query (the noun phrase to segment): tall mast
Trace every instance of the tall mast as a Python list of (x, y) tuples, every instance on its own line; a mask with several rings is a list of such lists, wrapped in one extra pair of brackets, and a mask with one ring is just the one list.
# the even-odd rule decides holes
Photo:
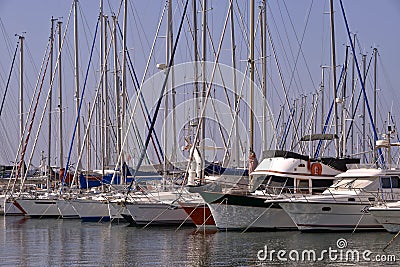
[(346, 141), (347, 143), (346, 136), (346, 92), (348, 68), (348, 53), (349, 47), (347, 44), (346, 48), (345, 61), (344, 79), (343, 86), (342, 98), (341, 102), (342, 106), (341, 112), (342, 111), (341, 117), (342, 121), (342, 131), (341, 135), (342, 147), (340, 155), (340, 157), (342, 157), (346, 155), (346, 145), (347, 147)]
[[(91, 132), (90, 126), (90, 122), (88, 118), (87, 120), (87, 124), (86, 126), (88, 134), (86, 141), (87, 157), (87, 164), (86, 169), (89, 171), (91, 168), (91, 154), (90, 147), (91, 139), (91, 135), (90, 130)], [(92, 110), (90, 108), (90, 102), (88, 102), (87, 106), (88, 110)]]
[[(23, 95), (24, 81), (23, 77), (24, 71), (23, 67), (24, 61), (24, 36), (19, 36), (20, 48), (20, 85), (19, 100), (20, 126), (20, 140), (23, 140), (24, 124), (24, 108), (23, 106), (24, 102)], [(22, 164), (21, 174), (21, 178), (25, 171), (24, 168), (24, 164)], [(23, 157), (21, 160), (24, 161)]]
[[(362, 152), (364, 156), (364, 164), (366, 161), (366, 157), (364, 153), (366, 153), (366, 107), (365, 98), (363, 99), (362, 112)], [(363, 76), (364, 90), (366, 86), (366, 55), (364, 54), (362, 55), (363, 69)]]
[[(250, 50), (249, 57), (248, 61), (250, 65), (250, 77), (249, 100), (250, 105), (249, 112), (249, 147), (248, 168), (249, 174), (256, 168), (257, 162), (256, 156), (254, 152), (254, 120), (253, 116), (254, 100), (254, 73), (255, 69), (254, 60), (254, 45), (255, 47), (254, 41), (255, 37), (254, 12), (255, 4), (254, 0), (250, 0), (250, 37), (249, 35), (250, 43)], [(249, 175), (249, 190), (251, 191), (253, 186), (253, 176)]]
[(63, 156), (64, 158), (63, 151), (63, 131), (62, 110), (62, 67), (61, 63), (63, 62), (61, 60), (62, 36), (61, 32), (62, 22), (60, 21), (57, 22), (58, 30), (58, 76), (59, 101), (58, 105), (59, 109), (59, 161), (60, 167), (61, 169), (64, 165)]
[[(79, 156), (79, 154), (81, 150), (81, 138), (80, 127), (79, 108), (80, 104), (79, 83), (79, 61), (78, 40), (78, 13), (77, 8), (78, 0), (74, 0), (74, 43), (75, 49), (74, 47), (75, 53), (75, 87), (76, 85), (75, 92), (76, 105), (77, 127), (77, 152)], [(78, 164), (77, 168), (81, 170), (81, 161), (78, 161)]]
[(230, 12), (231, 34), (231, 44), (232, 54), (233, 82), (234, 98), (235, 102), (234, 109), (235, 107), (234, 124), (235, 137), (234, 148), (234, 159), (236, 166), (236, 167), (240, 167), (239, 140), (238, 114), (237, 113), (239, 110), (239, 99), (237, 87), (236, 72), (236, 46), (235, 42), (234, 25), (234, 12), (233, 7), (231, 7)]
[[(378, 53), (377, 48), (375, 48), (373, 49), (374, 57), (374, 112), (374, 117), (373, 122), (376, 130), (378, 128), (377, 125), (377, 109), (376, 111), (377, 103), (377, 51)], [(374, 160), (374, 162), (377, 162), (376, 143), (377, 142), (373, 142)], [(388, 119), (388, 124), (390, 124), (390, 116)], [(389, 141), (390, 143), (390, 140)]]
[(106, 101), (104, 94), (106, 86), (105, 82), (105, 78), (104, 57), (104, 31), (105, 27), (103, 12), (103, 0), (100, 0), (100, 71), (101, 75), (100, 79), (102, 79), (102, 85), (101, 102), (100, 100), (101, 108), (101, 113), (100, 111), (101, 120), (100, 127), (101, 131), (100, 136), (101, 136), (100, 140), (101, 148), (101, 166), (102, 174), (104, 177), (105, 163), (105, 158), (106, 154), (105, 149), (105, 129), (106, 131), (105, 124), (106, 119), (105, 112), (105, 99)]
[[(330, 14), (331, 36), (331, 45), (332, 53), (331, 51), (332, 77), (333, 90), (334, 102), (334, 117), (335, 131), (335, 135), (338, 136), (338, 118), (337, 101), (336, 81), (337, 83), (336, 76), (336, 61), (335, 46), (335, 42), (334, 21), (333, 0), (330, 0)], [(335, 139), (335, 145), (336, 157), (339, 157), (339, 145), (338, 141), (339, 141), (336, 137)]]
[(102, 136), (103, 142), (103, 168), (109, 164), (110, 151), (109, 150), (109, 142), (108, 121), (109, 116), (108, 93), (108, 63), (107, 50), (108, 36), (107, 32), (108, 18), (107, 16), (103, 16), (104, 20), (104, 28), (103, 32), (104, 36), (103, 48), (104, 50), (103, 54), (105, 57), (104, 61), (103, 80), (103, 103), (104, 107), (103, 122), (103, 138)]
[[(126, 65), (127, 41), (127, 12), (128, 0), (124, 0), (124, 8), (123, 29), (123, 39), (122, 72), (122, 108), (121, 129), (121, 136), (123, 136), (127, 133), (127, 129), (124, 128), (127, 126), (126, 120), (126, 116), (127, 94), (127, 88), (126, 69), (127, 63)], [(123, 165), (122, 164), (125, 160), (122, 146), (120, 151), (121, 155), (121, 166)], [(124, 173), (124, 178), (122, 179), (125, 179), (125, 175)], [(128, 147), (127, 143), (126, 146)]]
[[(168, 171), (168, 138), (169, 132), (168, 127), (168, 123), (169, 101), (169, 92), (168, 94), (169, 88), (169, 84), (167, 81), (166, 88), (164, 98), (164, 126), (163, 124), (164, 130), (164, 145), (163, 143), (164, 149), (164, 171), (163, 180)], [(166, 63), (165, 67), (170, 67), (168, 66), (170, 59), (170, 27), (171, 19), (172, 5), (171, 0), (168, 0), (167, 24), (166, 27), (166, 51), (165, 49), (166, 55)], [(164, 179), (163, 184), (164, 185), (165, 184), (165, 180)]]
[(250, 0), (250, 38), (249, 36), (250, 42), (250, 53), (249, 57), (250, 69), (250, 90), (249, 101), (250, 105), (249, 118), (249, 150), (250, 152), (254, 152), (254, 120), (253, 116), (254, 98), (254, 43), (254, 35), (255, 31), (254, 26), (254, 0)]
[(321, 133), (323, 133), (325, 123), (324, 106), (325, 99), (324, 98), (324, 86), (325, 80), (324, 82), (325, 77), (324, 72), (325, 67), (323, 66), (321, 66), (321, 73), (322, 73), (320, 89), (321, 93)]
[[(172, 68), (170, 73), (171, 81), (171, 89), (172, 111), (172, 138), (173, 136), (172, 145), (171, 158), (171, 162), (175, 162), (176, 160), (176, 152), (177, 148), (176, 135), (176, 109), (175, 111), (176, 103), (176, 91), (174, 85), (174, 63), (172, 62), (171, 66)], [(173, 23), (172, 4), (172, 0), (169, 0), (168, 17), (168, 26), (167, 30), (169, 55), (169, 59), (171, 57), (173, 46)], [(166, 63), (169, 64), (169, 61)]]
[(50, 44), (50, 69), (49, 67), (50, 73), (50, 81), (49, 98), (48, 119), (48, 156), (47, 161), (48, 179), (47, 181), (51, 180), (51, 143), (52, 123), (52, 115), (51, 117), (52, 111), (52, 96), (53, 92), (52, 87), (53, 64), (54, 39), (54, 22), (56, 19), (52, 17), (51, 20)]
[[(354, 104), (355, 86), (355, 56), (353, 53), (352, 60), (352, 82), (351, 80), (352, 88), (352, 95), (351, 106), (352, 118), (356, 117), (355, 116)], [(351, 127), (351, 155), (355, 154), (354, 153), (354, 127)], [(355, 46), (355, 42), (356, 34), (354, 34), (353, 39), (353, 46)]]
[(262, 137), (263, 139), (263, 151), (267, 151), (267, 115), (265, 103), (266, 103), (267, 95), (266, 83), (267, 79), (266, 53), (266, 44), (265, 39), (266, 35), (266, 0), (263, 0), (261, 8), (261, 18), (260, 16), (261, 22), (261, 37), (262, 59), (262, 87), (264, 99), (263, 107), (262, 105), (263, 117), (263, 125), (262, 123), (263, 131)]
[(117, 157), (120, 155), (121, 151), (121, 130), (120, 109), (120, 94), (119, 85), (118, 68), (117, 47), (117, 36), (116, 32), (117, 24), (117, 20), (116, 16), (112, 16), (113, 22), (113, 32), (114, 54), (114, 78), (116, 106), (115, 105), (116, 121), (116, 129), (117, 136), (116, 134), (117, 150)]
[[(193, 4), (193, 28), (194, 28), (193, 32), (194, 52), (194, 91), (195, 105), (193, 117), (195, 120), (194, 119), (194, 124), (198, 126), (198, 124), (199, 118), (198, 118), (200, 111), (199, 96), (198, 75), (198, 64), (199, 58), (198, 53), (198, 49), (197, 44), (198, 46), (197, 29), (197, 6), (196, 4), (197, 0), (192, 0)], [(194, 144), (192, 145), (196, 145), (198, 144)]]
[[(202, 86), (202, 95), (201, 97), (203, 106), (205, 102), (206, 92), (206, 85), (207, 87), (206, 80), (206, 61), (207, 59), (206, 54), (207, 56), (206, 47), (206, 42), (207, 22), (207, 0), (203, 0), (202, 21), (202, 77), (203, 81)], [(201, 147), (201, 155), (204, 161), (205, 159), (205, 118), (203, 117), (201, 121), (202, 121), (202, 125), (198, 125), (201, 127), (201, 139), (200, 139), (203, 143)], [(201, 183), (203, 183), (204, 175), (204, 166), (202, 166)]]

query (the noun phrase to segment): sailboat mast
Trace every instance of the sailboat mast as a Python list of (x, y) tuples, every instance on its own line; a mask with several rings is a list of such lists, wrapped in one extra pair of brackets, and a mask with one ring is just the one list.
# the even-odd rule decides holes
[(62, 112), (62, 64), (61, 66), (62, 60), (61, 62), (62, 36), (61, 32), (62, 22), (60, 21), (57, 22), (58, 30), (58, 79), (59, 101), (58, 105), (59, 109), (59, 161), (60, 167), (61, 169), (64, 165), (63, 156), (64, 158), (63, 151), (63, 122), (62, 117), (63, 119)]
[[(336, 62), (335, 41), (334, 21), (333, 0), (330, 0), (330, 14), (331, 36), (331, 46), (332, 52), (331, 50), (332, 77), (334, 104), (334, 119), (335, 131), (335, 135), (338, 136), (338, 118), (337, 97), (336, 85), (337, 81), (336, 74)], [(339, 142), (338, 138), (335, 138), (335, 145), (336, 157), (339, 157)]]
[[(193, 6), (193, 28), (194, 28), (193, 32), (194, 52), (194, 91), (195, 105), (193, 117), (195, 119), (194, 122), (195, 125), (198, 126), (200, 105), (199, 102), (199, 96), (198, 75), (198, 59), (199, 61), (198, 49), (197, 44), (198, 46), (197, 27), (197, 3), (196, 5), (197, 0), (193, 0), (192, 3), (193, 3), (192, 8)], [(198, 144), (194, 144), (192, 145), (196, 145)]]
[(239, 99), (237, 86), (236, 73), (236, 47), (234, 29), (234, 12), (233, 7), (231, 7), (230, 12), (231, 35), (231, 44), (232, 54), (233, 82), (234, 98), (235, 102), (234, 109), (235, 107), (234, 124), (235, 137), (234, 148), (234, 159), (236, 166), (236, 167), (240, 167), (239, 140), (239, 135), (238, 116), (237, 112), (239, 111)]
[[(366, 150), (366, 105), (365, 98), (363, 99), (362, 112), (362, 151), (363, 155), (364, 163), (366, 163), (366, 154), (365, 156)], [(366, 85), (366, 76), (367, 72), (366, 55), (364, 54), (362, 55), (363, 69), (363, 81), (365, 87)]]
[[(20, 85), (19, 100), (20, 126), (20, 140), (23, 140), (24, 130), (24, 106), (23, 108), (24, 102), (23, 94), (24, 82), (23, 76), (24, 72), (24, 65), (23, 67), (24, 61), (24, 36), (19, 36), (20, 48)], [(25, 172), (24, 168), (24, 164), (22, 164), (21, 173), (20, 172), (21, 178)], [(22, 159), (21, 157), (21, 161), (24, 161), (23, 157)]]
[(325, 66), (321, 66), (321, 76), (322, 74), (321, 81), (320, 89), (321, 95), (321, 128), (320, 132), (323, 133), (324, 131), (325, 122), (324, 107), (325, 97), (324, 99), (325, 84), (324, 86), (325, 80), (325, 70), (324, 72)]
[[(127, 125), (126, 120), (127, 92), (127, 86), (126, 71), (127, 63), (126, 65), (127, 57), (127, 19), (128, 13), (127, 15), (128, 0), (124, 0), (124, 8), (123, 29), (123, 38), (122, 71), (122, 105), (121, 132), (121, 136), (125, 136), (126, 132), (127, 134), (127, 129), (125, 129)], [(123, 151), (123, 147), (121, 151), (120, 150), (121, 156), (121, 167), (125, 159)], [(123, 175), (123, 179), (125, 179), (127, 175)], [(126, 146), (128, 147), (128, 145), (126, 142)], [(123, 181), (125, 184), (125, 180)]]
[(341, 111), (342, 111), (341, 117), (342, 121), (342, 128), (341, 139), (342, 143), (341, 145), (342, 149), (341, 150), (340, 157), (342, 157), (346, 155), (347, 140), (346, 139), (346, 103), (347, 85), (348, 65), (348, 53), (349, 47), (347, 44), (346, 48), (345, 59), (345, 64), (344, 75), (343, 80), (344, 78), (343, 85), (342, 99), (341, 101), (342, 107)]
[[(164, 152), (164, 172), (163, 179), (165, 179), (165, 177), (168, 171), (168, 148), (167, 150), (168, 142), (168, 134), (169, 132), (168, 127), (169, 99), (169, 84), (167, 81), (166, 85), (166, 89), (164, 97)], [(167, 0), (168, 6), (167, 18), (166, 33), (166, 51), (165, 49), (166, 55), (166, 67), (169, 67), (168, 64), (170, 60), (170, 50), (171, 52), (170, 46), (171, 42), (170, 41), (171, 36), (170, 33), (170, 27), (172, 16), (172, 5), (171, 0)], [(163, 180), (163, 185), (165, 185), (165, 180)]]
[(120, 96), (118, 70), (117, 46), (117, 20), (116, 16), (112, 16), (113, 22), (113, 34), (114, 56), (114, 74), (115, 96), (115, 101), (116, 125), (116, 129), (117, 136), (116, 134), (117, 152), (117, 157), (120, 155), (121, 151), (121, 130), (120, 109)]
[[(351, 106), (352, 118), (354, 118), (355, 112), (355, 105), (354, 101), (355, 89), (355, 56), (353, 53), (352, 58), (352, 79), (351, 83), (352, 87), (352, 91)], [(351, 155), (355, 154), (354, 153), (354, 127), (351, 127)], [(354, 34), (353, 39), (353, 45), (354, 47), (355, 43), (356, 34)]]
[[(88, 117), (86, 127), (88, 135), (86, 140), (87, 158), (87, 163), (86, 167), (88, 171), (91, 170), (91, 153), (90, 148), (91, 138), (91, 134), (90, 132), (91, 130), (89, 118)], [(87, 107), (89, 111), (91, 110), (90, 107), (90, 102), (88, 102)]]
[[(176, 153), (177, 147), (176, 136), (176, 109), (175, 111), (176, 105), (176, 91), (174, 85), (174, 67), (173, 69), (174, 64), (172, 60), (171, 68), (172, 67), (170, 75), (171, 75), (171, 89), (172, 111), (172, 136), (173, 140), (172, 141), (171, 162), (175, 162), (176, 160)], [(172, 53), (173, 43), (173, 21), (172, 4), (172, 0), (169, 0), (168, 17), (168, 30), (167, 35), (169, 36), (168, 41), (169, 45), (168, 43), (169, 55), (173, 54)]]
[(50, 80), (49, 98), (48, 119), (48, 154), (47, 163), (48, 177), (47, 181), (51, 180), (51, 143), (52, 121), (52, 99), (53, 91), (52, 86), (53, 64), (54, 41), (54, 23), (56, 19), (52, 17), (51, 20), (50, 44), (50, 64), (49, 68), (50, 72)]
[[(77, 127), (77, 153), (79, 156), (81, 149), (81, 136), (80, 127), (79, 108), (80, 104), (79, 81), (79, 61), (78, 40), (78, 13), (77, 8), (78, 0), (74, 0), (74, 39), (75, 61), (75, 87), (76, 85), (75, 92), (76, 105)], [(81, 170), (81, 161), (78, 161), (78, 165), (77, 168)]]
[[(377, 125), (377, 109), (376, 111), (377, 105), (377, 52), (378, 54), (377, 48), (375, 48), (373, 49), (374, 57), (374, 111), (373, 109), (374, 122), (373, 122), (376, 129), (378, 128)], [(373, 142), (374, 160), (374, 162), (377, 162), (376, 143), (377, 142)], [(390, 121), (390, 116), (389, 119)], [(388, 122), (389, 124), (389, 121)], [(389, 141), (390, 143), (390, 140)]]
[(107, 55), (108, 33), (107, 28), (108, 22), (108, 18), (107, 16), (103, 16), (104, 20), (104, 46), (103, 44), (105, 58), (104, 61), (104, 75), (103, 79), (104, 88), (103, 95), (104, 115), (103, 119), (104, 119), (103, 125), (104, 131), (103, 129), (104, 154), (104, 161), (103, 166), (108, 166), (109, 164), (110, 151), (109, 142), (109, 112), (108, 89), (108, 59)]
[(105, 155), (106, 157), (105, 148), (105, 123), (106, 119), (105, 112), (105, 95), (104, 95), (106, 84), (105, 85), (104, 58), (104, 31), (105, 27), (103, 12), (103, 0), (100, 0), (100, 73), (104, 75), (99, 78), (102, 79), (102, 85), (101, 102), (100, 100), (101, 108), (101, 115), (100, 113), (101, 119), (101, 127), (100, 125), (101, 131), (100, 136), (101, 136), (100, 140), (101, 146), (101, 166), (102, 174), (104, 177), (105, 163)]
[[(207, 29), (207, 0), (203, 0), (202, 21), (202, 77), (203, 81), (202, 86), (202, 104), (204, 105), (205, 101), (207, 88), (206, 79), (206, 66), (207, 54), (206, 50), (207, 46), (206, 47), (207, 41), (206, 43), (207, 33), (206, 35)], [(204, 117), (200, 120), (202, 121), (201, 125), (199, 125), (201, 128), (201, 136), (200, 141), (202, 141), (201, 152), (201, 158), (202, 156), (204, 161), (205, 159), (205, 117)], [(201, 183), (203, 183), (204, 175), (204, 166), (202, 166)]]
[(263, 0), (261, 8), (261, 15), (260, 19), (261, 21), (261, 25), (260, 30), (261, 28), (261, 45), (262, 51), (261, 49), (262, 55), (262, 88), (264, 100), (262, 109), (263, 117), (262, 130), (263, 128), (262, 140), (263, 138), (263, 151), (267, 151), (267, 115), (265, 103), (267, 103), (267, 91), (266, 84), (267, 80), (266, 51), (266, 43), (265, 39), (266, 35), (265, 36), (266, 30), (266, 0)]
[(254, 22), (254, 4), (255, 6), (254, 0), (250, 0), (250, 51), (249, 60), (248, 60), (250, 64), (250, 88), (249, 101), (250, 105), (249, 116), (249, 149), (250, 153), (255, 151), (254, 150), (254, 120), (253, 116), (254, 98), (254, 43), (254, 35), (255, 31)]

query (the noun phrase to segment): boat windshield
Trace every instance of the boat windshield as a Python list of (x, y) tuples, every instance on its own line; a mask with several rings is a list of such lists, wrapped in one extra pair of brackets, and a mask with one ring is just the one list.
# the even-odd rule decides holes
[(254, 183), (250, 186), (252, 186), (253, 190), (262, 190), (266, 187), (265, 186), (269, 179), (269, 176), (268, 176), (264, 174), (259, 174), (257, 175), (253, 175), (253, 179), (252, 183)]
[(286, 177), (274, 176), (270, 176), (268, 182), (265, 187), (266, 192), (272, 194), (291, 193), (293, 193), (294, 187), (294, 178)]
[(372, 183), (373, 183), (376, 178), (372, 179), (373, 178), (345, 178), (343, 179), (338, 181), (330, 187), (337, 189), (335, 190), (343, 189), (348, 190), (355, 189), (359, 189), (364, 188), (368, 186)]

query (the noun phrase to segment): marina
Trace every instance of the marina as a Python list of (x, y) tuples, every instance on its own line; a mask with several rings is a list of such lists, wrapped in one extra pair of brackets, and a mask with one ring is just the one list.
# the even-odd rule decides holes
[(235, 0), (95, 1), (70, 0), (44, 3), (25, 1), (21, 7), (10, 1), (0, 3), (0, 115), (0, 258), (2, 266), (303, 266), (377, 266), (398, 265), (400, 240), (400, 139), (398, 127), (400, 77), (398, 73), (400, 58), (398, 33), (386, 34), (400, 22), (400, 4), (391, 0), (378, 4), (372, 0), (276, 1)]

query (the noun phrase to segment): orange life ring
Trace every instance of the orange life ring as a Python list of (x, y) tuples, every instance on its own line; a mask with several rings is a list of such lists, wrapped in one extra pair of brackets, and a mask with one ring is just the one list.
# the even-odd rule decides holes
[(322, 165), (319, 163), (313, 163), (311, 166), (311, 174), (314, 175), (321, 175), (322, 173)]

